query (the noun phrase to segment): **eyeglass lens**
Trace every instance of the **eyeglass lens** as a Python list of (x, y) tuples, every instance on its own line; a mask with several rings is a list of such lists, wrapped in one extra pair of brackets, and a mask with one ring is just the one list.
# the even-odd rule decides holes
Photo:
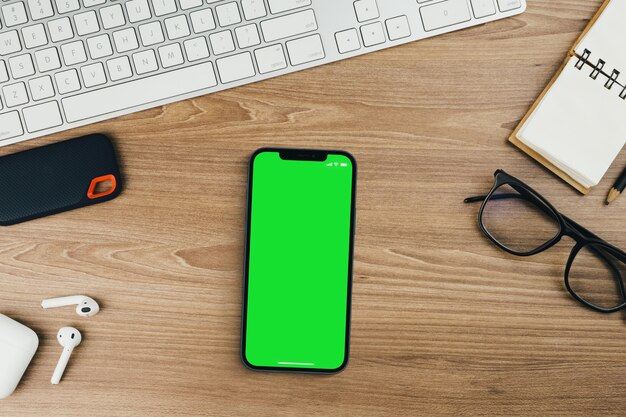
[(508, 184), (500, 185), (486, 202), (481, 219), (483, 226), (494, 239), (501, 245), (517, 253), (529, 253), (555, 238), (560, 232), (560, 224), (554, 215), (546, 207), (545, 209), (534, 203), (532, 197), (521, 193)]
[(578, 296), (587, 302), (603, 308), (611, 309), (623, 304), (625, 300), (622, 291), (623, 280), (626, 275), (626, 264), (621, 260), (617, 258), (612, 250), (601, 244), (587, 244), (577, 253), (572, 263), (568, 276), (570, 287)]

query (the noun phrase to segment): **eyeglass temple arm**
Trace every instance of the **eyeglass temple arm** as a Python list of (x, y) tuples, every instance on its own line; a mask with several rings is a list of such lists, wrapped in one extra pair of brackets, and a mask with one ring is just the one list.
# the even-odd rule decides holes
[[(534, 204), (534, 200), (527, 195), (523, 194), (511, 193), (505, 193), (493, 195), (489, 198), (494, 200), (513, 199), (513, 198), (522, 199), (528, 201)], [(482, 196), (478, 196), (466, 198), (463, 202), (467, 204), (470, 203), (482, 202), (488, 197), (486, 194)], [(547, 214), (552, 215), (548, 208), (541, 205), (535, 205)], [(578, 226), (583, 230), (590, 234), (592, 233), (581, 227), (572, 221), (571, 223)]]
[[(577, 231), (582, 235), (587, 238), (602, 240), (599, 237), (570, 218), (566, 216), (561, 214), (568, 224), (570, 226)], [(533, 200), (527, 196), (523, 194), (511, 193), (504, 193), (502, 194), (492, 195), (491, 199), (497, 200), (508, 199), (512, 198), (523, 199), (527, 201), (533, 202)], [(478, 196), (467, 198), (464, 201), (465, 204), (480, 202), (484, 201), (487, 197), (487, 194), (482, 196)], [(538, 205), (538, 207), (548, 214), (551, 214), (546, 207)]]
[(481, 195), (483, 196), (479, 196), (469, 197), (463, 200), (465, 204), (472, 203), (481, 202), (485, 200), (487, 196), (488, 195)]

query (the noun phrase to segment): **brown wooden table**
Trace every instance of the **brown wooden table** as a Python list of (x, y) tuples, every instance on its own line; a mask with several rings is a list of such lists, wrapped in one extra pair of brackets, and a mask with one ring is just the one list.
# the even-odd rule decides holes
[[(505, 168), (539, 190), (562, 211), (618, 246), (626, 247), (626, 197), (607, 209), (601, 202), (626, 161), (622, 154), (600, 186), (586, 199), (507, 143), (506, 138), (559, 66), (572, 43), (598, 7), (601, 0), (531, 0), (525, 15), (238, 89), (183, 102), (1, 149), (1, 155), (93, 132), (110, 134), (119, 149), (127, 188), (116, 201), (0, 230), (0, 311), (33, 327), (41, 337), (41, 347), (16, 394), (0, 403), (2, 416), (285, 415), (486, 415), (623, 416), (626, 411), (626, 322), (623, 315), (603, 315), (581, 308), (565, 291), (562, 271), (572, 243), (567, 239), (551, 251), (529, 259), (511, 257), (487, 242), (476, 226), (477, 207), (462, 204), (463, 197), (484, 193), (492, 184), (494, 169)], [(347, 149), (359, 161), (358, 224), (355, 254), (351, 362), (345, 373), (329, 377), (251, 372), (242, 366), (239, 356), (245, 194), (247, 157), (257, 148), (272, 145)], [(54, 335), (65, 324), (83, 330), (84, 342), (75, 353), (62, 383), (54, 387), (48, 382), (61, 351)], [(71, 308), (43, 312), (38, 304), (45, 297), (85, 293), (101, 301), (102, 311), (95, 319), (80, 319)]]

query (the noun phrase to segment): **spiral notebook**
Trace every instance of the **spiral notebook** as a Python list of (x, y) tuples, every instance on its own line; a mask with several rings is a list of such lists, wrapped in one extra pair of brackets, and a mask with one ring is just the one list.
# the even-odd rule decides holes
[(510, 141), (551, 170), (584, 194), (600, 182), (608, 169), (626, 143), (626, 0), (607, 0), (603, 5), (570, 51), (563, 65), (510, 137)]

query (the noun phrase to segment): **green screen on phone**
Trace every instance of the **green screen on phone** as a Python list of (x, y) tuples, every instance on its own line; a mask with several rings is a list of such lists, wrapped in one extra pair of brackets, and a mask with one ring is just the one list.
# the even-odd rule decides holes
[(354, 164), (352, 158), (341, 153), (329, 153), (323, 161), (281, 159), (279, 151), (260, 151), (252, 160), (249, 206), (247, 262), (247, 288), (245, 292), (242, 355), (245, 363), (254, 368), (290, 368), (298, 370), (338, 371), (347, 363), (352, 240)]

